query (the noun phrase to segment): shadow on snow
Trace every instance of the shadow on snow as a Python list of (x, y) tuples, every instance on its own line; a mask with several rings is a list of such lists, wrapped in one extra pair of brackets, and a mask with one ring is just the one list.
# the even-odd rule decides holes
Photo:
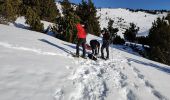
[(132, 61), (139, 64), (143, 64), (143, 65), (155, 68), (158, 70), (165, 72), (168, 74), (170, 74), (170, 68), (166, 67), (167, 66), (162, 66), (149, 62), (145, 62), (131, 58), (127, 58), (127, 59), (129, 62)]
[(52, 46), (56, 47), (61, 50), (62, 50), (67, 53), (69, 54), (73, 54), (73, 52), (67, 49), (57, 45), (45, 39), (39, 39), (39, 41), (49, 44)]

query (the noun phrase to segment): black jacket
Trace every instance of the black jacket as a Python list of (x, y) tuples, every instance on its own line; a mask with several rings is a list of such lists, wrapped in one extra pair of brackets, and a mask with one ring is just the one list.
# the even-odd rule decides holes
[(109, 41), (110, 39), (110, 34), (107, 32), (106, 31), (103, 35), (103, 40)]
[(109, 46), (110, 42), (110, 38), (111, 38), (110, 34), (107, 32), (106, 31), (103, 35), (103, 45), (101, 46), (105, 47)]

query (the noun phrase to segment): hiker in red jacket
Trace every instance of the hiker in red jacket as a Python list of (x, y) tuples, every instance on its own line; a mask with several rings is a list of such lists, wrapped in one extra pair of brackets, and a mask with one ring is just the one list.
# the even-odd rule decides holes
[(79, 57), (79, 47), (81, 44), (83, 49), (83, 53), (82, 57), (85, 58), (86, 58), (86, 50), (85, 50), (86, 36), (85, 25), (83, 24), (78, 23), (76, 24), (77, 32), (77, 36), (78, 40), (76, 48), (76, 57)]

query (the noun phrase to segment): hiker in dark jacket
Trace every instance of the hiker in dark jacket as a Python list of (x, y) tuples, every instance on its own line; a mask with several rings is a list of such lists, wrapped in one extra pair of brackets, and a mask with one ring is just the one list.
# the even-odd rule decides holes
[[(109, 50), (110, 38), (110, 34), (106, 31), (102, 30), (102, 32), (101, 32), (103, 36), (103, 43), (101, 49), (101, 57), (102, 59), (109, 59)], [(104, 48), (106, 48), (106, 52), (107, 54), (106, 58), (104, 56), (104, 51), (103, 53)]]
[(92, 50), (92, 54), (97, 55), (99, 54), (100, 44), (97, 40), (92, 40), (91, 39), (90, 44)]

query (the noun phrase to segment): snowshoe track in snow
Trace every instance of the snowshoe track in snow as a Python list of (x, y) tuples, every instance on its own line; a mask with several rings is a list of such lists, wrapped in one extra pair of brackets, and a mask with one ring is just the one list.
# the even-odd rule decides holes
[[(73, 70), (72, 74), (67, 78), (72, 82), (74, 88), (70, 95), (69, 96), (68, 100), (112, 100), (114, 97), (114, 100), (143, 100), (143, 96), (145, 96), (146, 95), (141, 96), (140, 92), (146, 92), (147, 96), (147, 97), (160, 100), (169, 100), (160, 93), (160, 92), (155, 89), (153, 85), (149, 81), (145, 79), (145, 76), (141, 73), (139, 69), (137, 69), (132, 63), (134, 62), (131, 62), (119, 52), (114, 52), (114, 59), (113, 57), (107, 61), (99, 59), (98, 61), (94, 61), (89, 59), (77, 58), (73, 59), (76, 65), (78, 65), (78, 68)], [(59, 95), (57, 96), (55, 97), (59, 97), (63, 100), (65, 100), (61, 97), (64, 96), (64, 90), (62, 96)]]
[[(136, 100), (136, 96), (134, 92), (129, 88), (126, 87), (128, 83), (126, 82), (127, 76), (123, 73), (120, 71), (124, 69), (124, 67), (119, 65), (121, 62), (125, 62), (124, 59), (119, 58), (117, 59), (112, 59), (105, 61), (101, 60), (97, 61), (91, 61), (93, 60), (79, 58), (78, 60), (76, 59), (74, 59), (76, 64), (80, 65), (79, 66), (79, 68), (75, 70), (69, 78), (72, 81), (75, 88), (75, 89), (69, 99), (70, 100), (107, 100), (107, 96), (110, 95), (119, 95), (119, 98), (116, 99), (129, 100)], [(112, 89), (116, 89), (118, 91), (112, 91)], [(113, 85), (108, 85), (111, 83)], [(119, 55), (116, 56), (120, 57)]]
[(134, 72), (134, 73), (136, 76), (136, 78), (137, 76), (140, 82), (141, 80), (143, 84), (148, 88), (151, 93), (152, 94), (159, 100), (169, 100), (167, 98), (163, 96), (160, 92), (156, 90), (152, 84), (147, 80), (146, 80), (144, 75), (142, 75), (138, 69), (133, 66), (133, 62), (131, 61), (127, 63), (131, 66), (131, 67)]

